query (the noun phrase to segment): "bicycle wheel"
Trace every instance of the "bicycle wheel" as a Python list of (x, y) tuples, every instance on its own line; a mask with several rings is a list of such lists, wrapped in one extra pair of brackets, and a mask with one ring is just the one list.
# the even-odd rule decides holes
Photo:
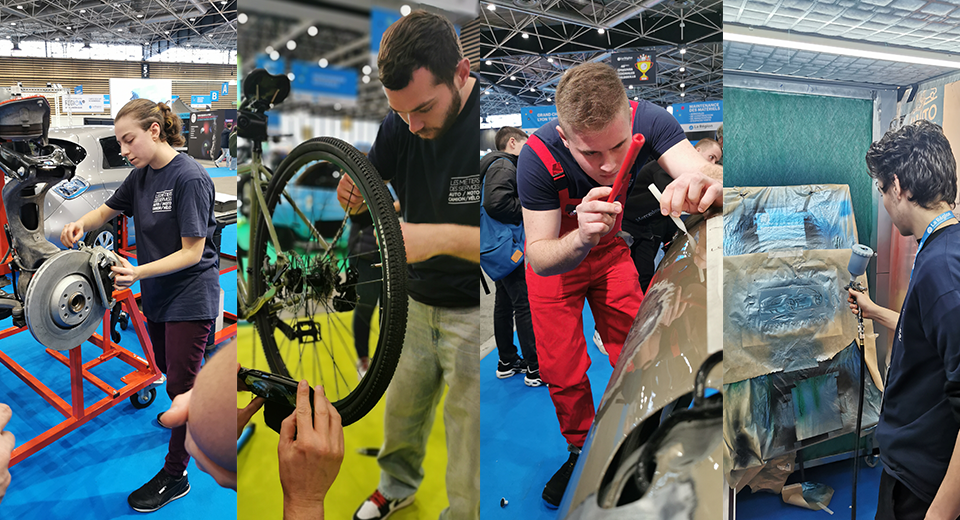
[[(250, 251), (250, 284), (256, 295), (272, 294), (253, 318), (271, 371), (324, 386), (326, 394), (340, 412), (344, 426), (354, 422), (369, 412), (382, 396), (397, 366), (405, 332), (407, 309), (405, 248), (393, 201), (378, 173), (364, 156), (349, 144), (334, 138), (320, 137), (300, 144), (282, 161), (265, 192), (266, 207), (261, 209)], [(357, 215), (347, 215), (337, 201), (336, 186), (343, 174), (351, 177), (368, 210)], [(359, 379), (356, 367), (364, 347), (368, 347), (369, 370)], [(362, 341), (364, 324), (372, 340)], [(372, 293), (375, 302), (365, 301), (363, 295)], [(362, 236), (363, 241), (347, 240), (347, 236)], [(273, 225), (273, 236), (267, 224), (267, 214)], [(358, 262), (365, 262), (362, 279)]]

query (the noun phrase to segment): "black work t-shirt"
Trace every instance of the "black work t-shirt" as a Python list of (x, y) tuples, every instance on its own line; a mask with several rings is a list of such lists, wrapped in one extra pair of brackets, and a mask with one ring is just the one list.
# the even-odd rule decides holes
[[(638, 155), (631, 170), (630, 189), (638, 172), (651, 156), (655, 160), (676, 144), (685, 139), (681, 126), (669, 112), (649, 102), (640, 100), (638, 104), (633, 123), (633, 134), (642, 134), (646, 140)], [(559, 194), (548, 171), (530, 145), (523, 147), (518, 160), (518, 189), (522, 207), (537, 211), (558, 209), (560, 205)], [(542, 140), (546, 147), (563, 168), (567, 181), (568, 196), (572, 199), (581, 199), (593, 188), (600, 186), (582, 170), (560, 138), (556, 128), (559, 124), (557, 118), (538, 129), (534, 134)]]
[(918, 255), (896, 330), (881, 413), (876, 435), (880, 448), (880, 456), (887, 470), (917, 496), (928, 502), (932, 501), (945, 475), (960, 429), (960, 423), (951, 410), (951, 404), (945, 388), (948, 383), (960, 384), (960, 224), (939, 229), (929, 237)]
[[(384, 179), (391, 182), (399, 198), (404, 219), (407, 223), (454, 224), (479, 227), (481, 187), (478, 171), (479, 113), (479, 78), (471, 74), (476, 80), (474, 88), (452, 127), (437, 140), (425, 140), (410, 132), (407, 124), (393, 111), (383, 120), (368, 158)], [(439, 307), (479, 307), (480, 281), (479, 264), (448, 255), (442, 255), (414, 264), (408, 264), (410, 297), (421, 303)]]
[(153, 322), (189, 321), (215, 319), (219, 311), (219, 257), (213, 242), (216, 225), (213, 208), (215, 193), (213, 182), (203, 166), (181, 152), (166, 166), (157, 170), (147, 167), (134, 169), (106, 202), (107, 206), (134, 218), (137, 241), (137, 260), (140, 265), (159, 260), (183, 248), (181, 237), (205, 237), (204, 249), (200, 262), (183, 270), (154, 278), (140, 280), (144, 315)]

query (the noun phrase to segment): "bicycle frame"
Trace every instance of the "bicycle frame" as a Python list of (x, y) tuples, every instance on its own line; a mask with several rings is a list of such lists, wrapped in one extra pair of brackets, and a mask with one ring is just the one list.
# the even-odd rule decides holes
[[(253, 196), (250, 201), (249, 220), (249, 245), (253, 246), (255, 230), (260, 218), (264, 219), (271, 242), (276, 252), (278, 269), (272, 280), (270, 280), (266, 291), (260, 295), (254, 294), (244, 275), (251, 272), (251, 266), (247, 266), (238, 278), (239, 318), (252, 322), (254, 315), (259, 312), (265, 303), (274, 297), (278, 289), (283, 275), (289, 263), (288, 257), (281, 247), (276, 230), (269, 212), (265, 211), (266, 201), (264, 190), (274, 176), (262, 163), (262, 141), (253, 141), (252, 159), (250, 163), (239, 168), (242, 186), (245, 176), (249, 181)], [(323, 238), (292, 198), (284, 191), (284, 199), (289, 203), (296, 214), (309, 226), (310, 232), (324, 249), (329, 250), (330, 246)]]

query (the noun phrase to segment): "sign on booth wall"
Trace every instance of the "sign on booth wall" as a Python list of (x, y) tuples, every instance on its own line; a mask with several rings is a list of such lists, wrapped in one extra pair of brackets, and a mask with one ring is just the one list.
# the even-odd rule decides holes
[(653, 53), (635, 52), (629, 53), (618, 53), (613, 55), (611, 59), (612, 65), (617, 71), (618, 76), (625, 86), (625, 87), (630, 88), (646, 85), (655, 85), (657, 68), (656, 63), (656, 57)]
[(692, 132), (717, 130), (722, 125), (723, 101), (710, 101), (694, 103), (684, 103), (672, 105), (672, 112), (674, 116), (680, 124), (684, 132)]
[(521, 122), (523, 130), (535, 130), (557, 117), (557, 113), (556, 106), (534, 106), (524, 107), (521, 111)]
[(64, 101), (66, 110), (68, 110), (72, 113), (103, 113), (108, 105), (105, 105), (104, 95), (100, 94), (75, 95), (67, 96)]
[(220, 132), (222, 128), (222, 118), (220, 112), (214, 111), (210, 112), (194, 112), (190, 114), (190, 120), (188, 146), (188, 155), (198, 159), (213, 159), (219, 156), (220, 148)]

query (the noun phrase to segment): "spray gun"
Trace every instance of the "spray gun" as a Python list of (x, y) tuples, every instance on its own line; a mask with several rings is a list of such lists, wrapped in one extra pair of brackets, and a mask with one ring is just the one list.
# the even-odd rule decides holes
[[(857, 477), (859, 468), (863, 405), (865, 389), (865, 359), (864, 342), (865, 336), (862, 311), (857, 305), (858, 335), (860, 358), (860, 379), (854, 453), (854, 464), (852, 492), (851, 519), (856, 520)], [(874, 254), (873, 249), (857, 243), (852, 249), (852, 254), (848, 266), (851, 279), (845, 290), (851, 289), (863, 293), (867, 290), (856, 279), (864, 274), (868, 263)]]

